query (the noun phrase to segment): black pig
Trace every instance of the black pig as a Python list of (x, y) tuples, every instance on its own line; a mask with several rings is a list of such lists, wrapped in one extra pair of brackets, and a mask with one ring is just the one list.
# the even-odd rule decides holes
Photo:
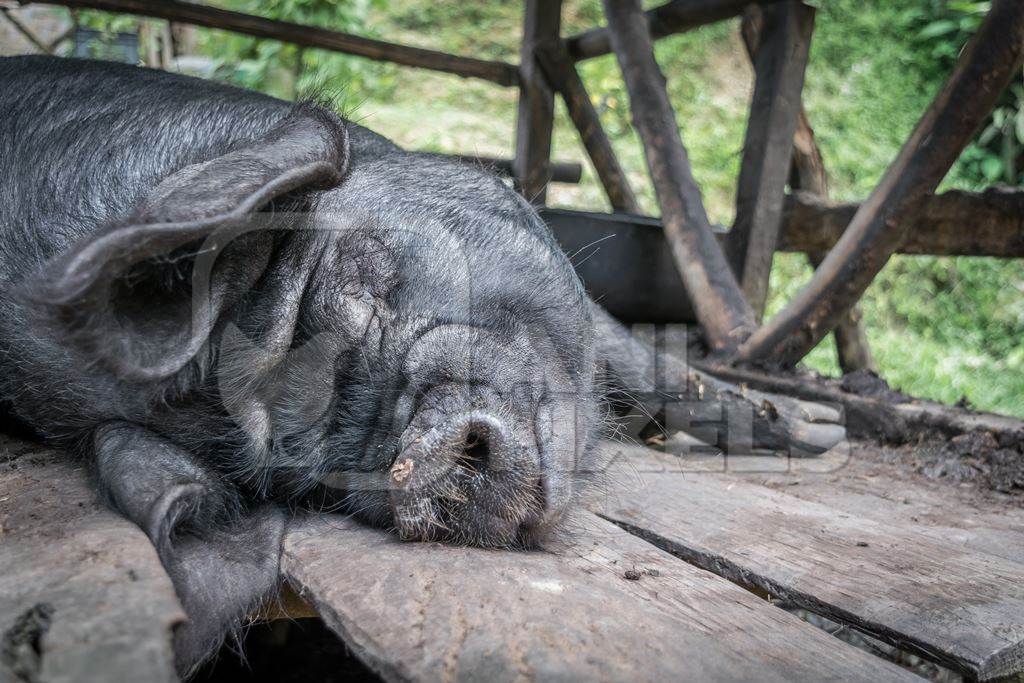
[[(289, 506), (332, 506), (407, 537), (509, 547), (533, 545), (565, 513), (603, 422), (600, 386), (615, 379), (637, 391), (652, 391), (650, 354), (589, 301), (569, 262), (530, 206), (496, 177), (471, 166), (407, 151), (313, 103), (294, 105), (230, 87), (156, 71), (99, 62), (27, 57), (0, 60), (0, 397), (14, 415), (41, 435), (91, 463), (99, 486), (111, 503), (148, 532), (170, 573), (191, 621), (175, 635), (180, 668), (189, 670), (255, 602), (275, 590), (280, 543)], [(778, 416), (755, 416), (755, 443), (825, 449), (842, 436), (830, 413), (802, 406)], [(709, 401), (740, 397), (709, 378)], [(669, 358), (669, 369), (688, 378), (686, 366)]]

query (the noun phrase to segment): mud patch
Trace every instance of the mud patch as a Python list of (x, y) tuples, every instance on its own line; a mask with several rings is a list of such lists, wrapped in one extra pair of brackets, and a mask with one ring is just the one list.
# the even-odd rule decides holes
[(993, 433), (982, 430), (975, 430), (952, 438), (948, 441), (923, 444), (912, 449), (913, 459), (910, 463), (917, 472), (930, 479), (957, 483), (970, 482), (984, 488), (1004, 493), (1017, 495), (1024, 499), (1024, 445), (1018, 440), (999, 440)]
[(839, 386), (842, 391), (864, 397), (884, 400), (893, 403), (908, 403), (913, 399), (892, 388), (882, 377), (870, 370), (862, 369), (844, 375), (839, 382)]

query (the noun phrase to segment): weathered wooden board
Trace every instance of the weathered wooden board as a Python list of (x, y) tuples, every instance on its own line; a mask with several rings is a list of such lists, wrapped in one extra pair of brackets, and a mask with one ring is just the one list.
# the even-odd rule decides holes
[(918, 680), (905, 671), (843, 643), (726, 580), (692, 566), (588, 513), (581, 513), (568, 530), (541, 552), (519, 553), (400, 542), (348, 519), (316, 516), (297, 526), (286, 539), (282, 570), (363, 660), (389, 680), (573, 680), (664, 681)]
[(698, 471), (674, 457), (639, 449), (620, 448), (625, 457), (613, 464), (608, 491), (593, 502), (600, 515), (624, 526), (693, 563), (740, 582), (757, 587), (820, 614), (845, 623), (955, 669), (985, 679), (1024, 670), (1024, 564), (979, 552), (953, 539), (944, 539), (898, 522), (847, 513), (834, 505), (803, 500), (738, 478)]
[(945, 482), (929, 480), (883, 460), (877, 445), (855, 445), (849, 459), (837, 463), (833, 470), (822, 474), (797, 468), (786, 472), (749, 471), (741, 475), (744, 479), (801, 499), (823, 504), (838, 512), (864, 517), (978, 552), (999, 557), (1024, 565), (1024, 510), (1019, 499), (992, 491), (981, 491), (976, 484), (953, 485)]
[(172, 628), (185, 618), (171, 585), (148, 538), (137, 527), (106, 508), (90, 489), (84, 472), (55, 453), (0, 437), (0, 680), (7, 680), (4, 674), (53, 683), (83, 683), (91, 681), (176, 681), (171, 644)]

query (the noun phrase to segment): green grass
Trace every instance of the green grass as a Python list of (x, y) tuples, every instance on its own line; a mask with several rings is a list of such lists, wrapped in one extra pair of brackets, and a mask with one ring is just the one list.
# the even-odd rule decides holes
[[(862, 301), (868, 335), (881, 371), (891, 384), (915, 395), (951, 402), (965, 396), (976, 407), (1024, 417), (1024, 262), (961, 258), (895, 257), (871, 286)], [(831, 177), (831, 197), (838, 200), (861, 199), (871, 191), (941, 84), (932, 58), (906, 23), (907, 10), (934, 0), (829, 0), (820, 4), (805, 87), (805, 102)], [(506, 156), (513, 154), (516, 92), (481, 82), (417, 70), (367, 64), (348, 57), (333, 68), (359, 75), (357, 83), (339, 95), (345, 109), (362, 122), (410, 148)], [(751, 71), (738, 35), (737, 20), (662, 40), (656, 50), (711, 220), (727, 225), (732, 221), (735, 188), (751, 85)], [(368, 7), (362, 32), (400, 42), (493, 59), (518, 61), (521, 3), (496, 0), (408, 0), (399, 4), (359, 0)], [(607, 56), (581, 64), (581, 73), (646, 212), (657, 212), (638, 139), (629, 124), (628, 100), (614, 56)], [(769, 314), (779, 310), (811, 275), (803, 256), (781, 254), (773, 270)], [(586, 163), (583, 182), (576, 186), (554, 185), (549, 192), (550, 204), (596, 210), (609, 208), (592, 170)], [(600, 0), (567, 0), (563, 14), (563, 33), (577, 32), (601, 22)], [(556, 160), (587, 160), (559, 102), (553, 145)], [(832, 341), (827, 338), (806, 360), (805, 365), (827, 374), (838, 373)], [(961, 165), (948, 174), (944, 187), (971, 187), (970, 176)], [(316, 65), (316, 51), (306, 51), (305, 63)]]

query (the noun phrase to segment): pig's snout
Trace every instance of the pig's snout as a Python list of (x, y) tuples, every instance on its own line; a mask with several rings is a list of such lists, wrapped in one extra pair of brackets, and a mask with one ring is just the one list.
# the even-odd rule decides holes
[(401, 538), (409, 540), (446, 540), (482, 545), (510, 546), (527, 544), (533, 530), (545, 520), (544, 489), (537, 450), (528, 446), (505, 420), (489, 412), (476, 410), (447, 418), (428, 428), (414, 421), (402, 436), (398, 455), (389, 472), (389, 495), (394, 523)]

